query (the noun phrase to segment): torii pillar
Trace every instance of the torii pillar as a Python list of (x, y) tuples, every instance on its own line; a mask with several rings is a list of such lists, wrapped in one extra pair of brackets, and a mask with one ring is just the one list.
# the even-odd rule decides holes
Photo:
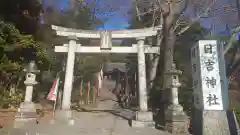
[(71, 109), (71, 99), (72, 89), (74, 73), (74, 66), (75, 58), (75, 54), (77, 47), (76, 40), (73, 40), (75, 39), (71, 37), (69, 43), (67, 47), (68, 48), (67, 53), (67, 62), (66, 66), (65, 77), (63, 93), (62, 104), (61, 111), (58, 111), (55, 113), (57, 118), (59, 118), (65, 121), (67, 121), (68, 125), (72, 125), (74, 124), (74, 120), (73, 115)]
[(152, 112), (148, 110), (148, 98), (146, 80), (146, 66), (144, 49), (144, 45), (145, 37), (142, 37), (137, 39), (138, 43), (137, 49), (138, 61), (138, 82), (139, 87), (138, 91), (139, 95), (139, 109), (136, 113), (135, 120), (132, 120), (132, 124), (131, 122), (132, 127), (145, 127), (145, 126), (149, 127), (154, 127), (155, 125), (154, 121), (153, 120), (153, 116)]

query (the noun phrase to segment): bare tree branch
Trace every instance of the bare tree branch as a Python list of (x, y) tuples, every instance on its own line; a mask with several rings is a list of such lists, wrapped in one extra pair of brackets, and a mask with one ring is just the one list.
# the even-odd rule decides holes
[[(208, 14), (211, 9), (211, 7), (215, 4), (216, 0), (214, 0), (205, 11), (205, 12), (200, 15), (196, 18), (194, 19), (193, 20), (189, 25), (181, 29), (180, 32), (177, 33), (177, 35), (180, 35), (186, 31), (195, 23), (199, 20), (204, 16)], [(179, 27), (179, 25), (176, 25), (175, 27)], [(174, 28), (176, 29), (178, 28)]]
[(135, 6), (137, 14), (138, 20), (139, 21), (141, 22), (141, 16), (139, 15), (140, 13), (137, 2), (137, 0), (136, 1), (136, 5)]
[(240, 29), (240, 25), (238, 26), (234, 29), (234, 32), (231, 37), (229, 41), (228, 42), (227, 46), (225, 48), (223, 54), (224, 52), (224, 56), (226, 54), (233, 45), (233, 43), (235, 40), (235, 38), (238, 34)]
[(188, 0), (177, 1), (173, 0), (168, 0), (168, 2), (169, 14), (166, 18), (165, 20), (166, 30), (169, 30), (174, 28), (172, 27), (175, 22), (176, 24), (176, 22), (179, 18), (179, 17), (184, 11), (187, 7)]
[(149, 9), (148, 11), (140, 13), (139, 9), (136, 7), (137, 15), (138, 16), (143, 16), (149, 13), (152, 13), (158, 11), (156, 10), (160, 10), (160, 8)]

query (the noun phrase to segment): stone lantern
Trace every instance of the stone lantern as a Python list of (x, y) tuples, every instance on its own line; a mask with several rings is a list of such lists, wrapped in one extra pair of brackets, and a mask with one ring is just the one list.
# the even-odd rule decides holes
[(32, 101), (32, 96), (34, 84), (35, 86), (38, 82), (36, 80), (36, 74), (37, 74), (41, 71), (39, 70), (38, 70), (36, 65), (35, 62), (36, 61), (32, 61), (24, 68), (24, 72), (26, 72), (26, 78), (25, 76), (26, 80), (25, 79), (24, 83), (26, 86), (25, 98), (24, 102), (27, 103), (31, 103)]
[(185, 133), (187, 132), (188, 124), (188, 118), (186, 114), (184, 113), (183, 108), (179, 103), (178, 96), (178, 88), (181, 87), (181, 83), (179, 81), (179, 75), (183, 74), (182, 73), (182, 71), (176, 69), (176, 65), (173, 63), (171, 68), (166, 74), (170, 76), (170, 84), (167, 86), (169, 87), (171, 91), (170, 104), (165, 111), (166, 127), (165, 127), (169, 132), (177, 134), (181, 133)]
[(15, 123), (24, 120), (31, 118), (35, 118), (36, 112), (35, 104), (32, 101), (32, 97), (34, 85), (35, 85), (39, 82), (36, 81), (36, 74), (40, 72), (37, 68), (37, 67), (34, 61), (32, 61), (24, 68), (24, 72), (26, 72), (25, 80), (24, 83), (26, 86), (25, 97), (24, 102), (21, 103), (17, 113), (16, 114), (15, 119)]
[(171, 77), (170, 82), (171, 82), (169, 86), (171, 90), (171, 104), (175, 105), (179, 105), (178, 96), (178, 88), (181, 87), (181, 83), (179, 81), (179, 75), (183, 74), (182, 73), (182, 71), (176, 69), (176, 65), (174, 64), (172, 64), (172, 68), (169, 70), (167, 74), (169, 74)]

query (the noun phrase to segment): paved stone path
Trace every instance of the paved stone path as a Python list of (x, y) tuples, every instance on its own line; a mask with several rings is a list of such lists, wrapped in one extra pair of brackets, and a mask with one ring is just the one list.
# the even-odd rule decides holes
[(65, 122), (57, 121), (53, 124), (50, 124), (50, 122), (42, 121), (38, 124), (34, 123), (36, 121), (28, 122), (23, 128), (12, 131), (11, 135), (26, 135), (26, 131), (30, 135), (147, 135), (171, 135), (171, 134), (158, 130), (154, 128), (131, 128), (129, 125), (127, 120), (120, 116), (124, 116), (129, 119), (134, 116), (134, 113), (131, 111), (118, 108), (115, 96), (111, 92), (114, 86), (114, 82), (109, 80), (104, 82), (104, 87), (105, 89), (101, 91), (98, 106), (95, 108), (84, 108), (91, 112), (82, 112), (74, 111), (75, 120), (75, 124), (72, 126), (67, 125)]

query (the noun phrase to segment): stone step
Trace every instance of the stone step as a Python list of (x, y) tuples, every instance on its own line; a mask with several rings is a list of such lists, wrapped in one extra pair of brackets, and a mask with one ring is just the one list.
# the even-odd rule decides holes
[(36, 112), (16, 112), (15, 118), (20, 118), (24, 119), (27, 118), (36, 118), (37, 116)]

